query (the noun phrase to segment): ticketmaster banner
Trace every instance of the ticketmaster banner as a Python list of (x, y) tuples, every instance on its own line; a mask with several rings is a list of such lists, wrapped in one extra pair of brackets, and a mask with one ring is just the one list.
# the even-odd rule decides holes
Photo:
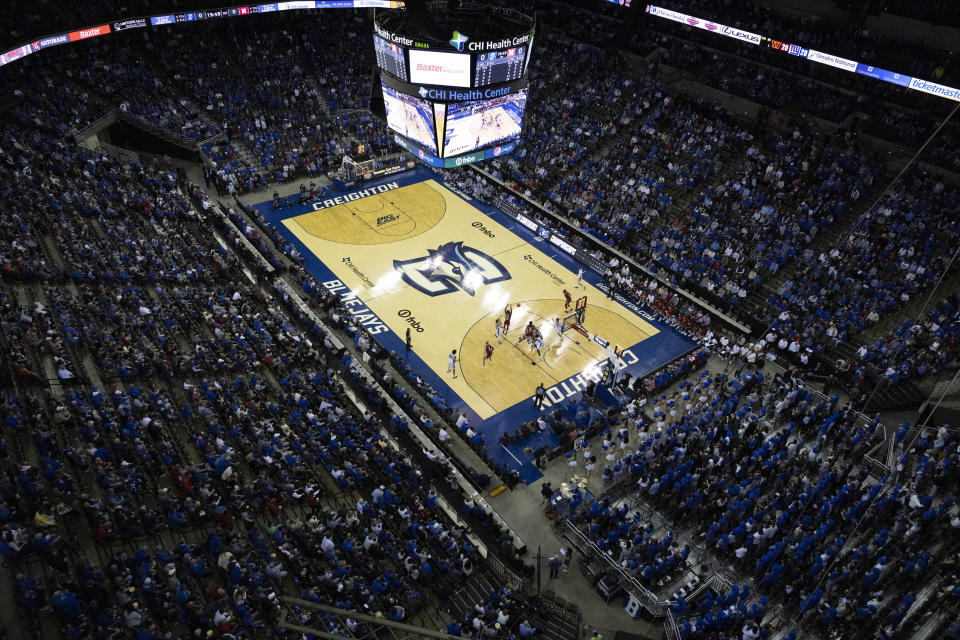
[(916, 78), (911, 78), (909, 88), (917, 90), (937, 96), (947, 98), (956, 101), (960, 101), (960, 89), (954, 88), (923, 80)]

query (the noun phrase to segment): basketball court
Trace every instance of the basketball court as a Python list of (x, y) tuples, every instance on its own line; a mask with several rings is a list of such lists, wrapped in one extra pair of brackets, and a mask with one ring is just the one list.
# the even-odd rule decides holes
[[(641, 375), (690, 350), (692, 342), (629, 301), (611, 299), (595, 285), (599, 276), (585, 269), (583, 284), (577, 289), (577, 263), (499, 211), (451, 190), (420, 169), (399, 180), (388, 180), (342, 196), (276, 211), (266, 202), (257, 208), (297, 245), (313, 275), (332, 292), (342, 296), (357, 324), (363, 325), (386, 349), (395, 351), (455, 409), (467, 412), (471, 426), (484, 435), (488, 452), (495, 461), (519, 470), (527, 483), (540, 476), (530, 462), (532, 448), (555, 445), (558, 438), (547, 428), (530, 441), (505, 447), (498, 438), (540, 414), (531, 397), (540, 383), (548, 390), (545, 408), (568, 405), (590, 382), (599, 380), (615, 346), (623, 348), (621, 365), (632, 375)], [(542, 337), (540, 354), (522, 334), (531, 321)], [(495, 334), (497, 318), (503, 321), (507, 307), (511, 310), (510, 327), (499, 343)], [(576, 300), (586, 297), (581, 323), (574, 315)], [(456, 350), (456, 376), (447, 370), (451, 351)], [(487, 342), (494, 347), (492, 361), (482, 362)], [(404, 335), (410, 327), (413, 349), (406, 351)], [(564, 288), (573, 296), (569, 309), (565, 309)], [(557, 325), (569, 327), (559, 334)]]

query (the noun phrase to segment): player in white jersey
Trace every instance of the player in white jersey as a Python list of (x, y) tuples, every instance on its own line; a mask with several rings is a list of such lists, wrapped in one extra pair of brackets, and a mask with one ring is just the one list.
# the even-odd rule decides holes
[(557, 334), (561, 342), (563, 341), (564, 337), (562, 326), (562, 321), (558, 318), (554, 317), (554, 327)]
[(499, 344), (502, 344), (503, 330), (501, 319), (497, 316), (495, 326), (495, 336)]
[(534, 339), (534, 346), (538, 354), (538, 361), (542, 361), (543, 355), (543, 351), (542, 349), (544, 341), (542, 334), (538, 331)]
[(452, 377), (455, 378), (457, 377), (456, 372), (456, 361), (457, 363), (456, 349), (451, 351), (448, 357), (448, 368), (447, 372), (453, 374)]
[(583, 282), (583, 270), (582, 266), (579, 266), (578, 269), (577, 279), (577, 283), (574, 288), (586, 288)]

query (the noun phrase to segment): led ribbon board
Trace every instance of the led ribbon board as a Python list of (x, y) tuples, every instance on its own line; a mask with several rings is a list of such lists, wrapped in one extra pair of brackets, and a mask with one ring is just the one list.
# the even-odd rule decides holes
[(673, 10), (653, 5), (646, 5), (646, 12), (653, 16), (705, 30), (755, 45), (766, 43), (772, 48), (783, 53), (805, 58), (813, 62), (870, 77), (881, 81), (955, 101), (960, 101), (960, 89), (897, 73), (831, 54), (803, 47), (783, 40), (757, 34), (709, 20), (689, 15)]
[(152, 26), (174, 25), (184, 23), (246, 16), (291, 10), (350, 9), (377, 8), (391, 9), (404, 8), (404, 3), (400, 0), (298, 0), (293, 1), (251, 5), (242, 5), (210, 10), (202, 10), (134, 17), (126, 17), (100, 25), (94, 25), (71, 31), (41, 37), (0, 54), (0, 66), (13, 62), (44, 48), (107, 35), (115, 32)]

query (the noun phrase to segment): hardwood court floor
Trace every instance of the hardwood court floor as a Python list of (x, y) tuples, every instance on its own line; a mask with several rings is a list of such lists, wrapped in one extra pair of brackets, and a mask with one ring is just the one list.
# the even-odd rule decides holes
[(442, 194), (423, 181), (403, 188), (378, 194), (299, 216), (293, 219), (307, 234), (336, 243), (366, 245), (391, 243), (418, 235), (430, 229), (444, 217), (446, 210), (446, 202)]
[[(530, 397), (539, 383), (548, 388), (594, 367), (608, 356), (605, 351), (579, 334), (568, 331), (562, 343), (553, 328), (553, 318), (565, 315), (562, 290), (567, 289), (575, 298), (588, 295), (585, 328), (614, 344), (633, 350), (659, 330), (591, 285), (575, 290), (576, 275), (537, 247), (540, 243), (530, 243), (434, 181), (429, 180), (284, 220), (284, 224), (334, 273), (336, 277), (402, 341), (408, 326), (420, 326), (423, 332), (413, 331), (413, 352), (484, 420)], [(542, 362), (526, 342), (516, 342), (531, 319), (544, 335), (544, 354)], [(508, 303), (514, 309), (509, 334), (497, 345), (493, 325)], [(481, 368), (483, 348), (488, 339), (495, 348), (493, 363)], [(448, 354), (456, 348), (459, 358), (456, 378), (447, 372)], [(624, 359), (635, 358), (629, 350)]]

